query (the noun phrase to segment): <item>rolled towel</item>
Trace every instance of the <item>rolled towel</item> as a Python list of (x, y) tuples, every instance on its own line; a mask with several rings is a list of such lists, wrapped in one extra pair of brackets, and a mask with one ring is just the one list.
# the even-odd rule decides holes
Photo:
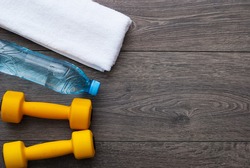
[(0, 0), (0, 27), (8, 30), (24, 37), (30, 40), (54, 51), (58, 53), (88, 66), (101, 71), (110, 71), (111, 68), (115, 63), (120, 51), (124, 37), (132, 22), (130, 18), (114, 10), (101, 5), (91, 0), (9, 0)]

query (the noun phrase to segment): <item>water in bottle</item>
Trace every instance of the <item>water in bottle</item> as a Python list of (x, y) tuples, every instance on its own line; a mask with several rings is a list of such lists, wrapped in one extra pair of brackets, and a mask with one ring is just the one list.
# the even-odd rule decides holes
[(73, 64), (63, 60), (59, 60), (28, 49), (20, 46), (14, 43), (3, 40), (0, 40), (0, 72), (22, 78), (36, 83), (44, 86), (58, 92), (65, 94), (80, 94), (86, 92), (92, 95), (96, 95), (98, 91), (100, 84), (98, 81), (89, 79), (82, 70)]

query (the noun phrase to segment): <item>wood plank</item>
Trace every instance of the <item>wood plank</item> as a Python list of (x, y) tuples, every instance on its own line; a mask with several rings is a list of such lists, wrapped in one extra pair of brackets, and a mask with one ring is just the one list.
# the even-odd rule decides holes
[[(188, 142), (190, 143), (182, 142), (177, 143), (173, 142), (97, 142), (96, 147), (97, 151), (96, 155), (93, 159), (79, 160), (74, 159), (73, 155), (70, 155), (58, 158), (46, 160), (32, 161), (29, 162), (29, 167), (36, 168), (42, 168), (46, 167), (50, 168), (55, 167), (65, 168), (72, 167), (76, 168), (81, 167), (94, 167), (99, 168), (114, 167), (118, 168), (133, 167), (138, 167), (153, 168), (151, 167), (164, 168), (168, 167), (175, 168), (189, 168), (193, 167), (202, 168), (215, 168), (213, 167), (231, 168), (248, 167), (250, 163), (249, 159), (250, 153), (250, 147), (249, 142)], [(37, 141), (26, 141), (27, 146), (38, 143)], [(3, 162), (2, 156), (0, 158), (0, 162), (2, 166)], [(1, 145), (5, 142), (0, 141)]]
[[(197, 52), (193, 53), (179, 52), (159, 52), (155, 53), (145, 52), (131, 52), (122, 54), (114, 68), (111, 72), (101, 73), (71, 61), (84, 70), (89, 77), (99, 80), (102, 84), (99, 94), (95, 97), (87, 97), (92, 99), (93, 103), (93, 120), (91, 127), (98, 141), (250, 141), (250, 111), (249, 107), (250, 97), (250, 71), (249, 67), (250, 61), (250, 53), (237, 53)], [(64, 138), (65, 136), (70, 137), (71, 132), (67, 121), (53, 121), (42, 119), (36, 119), (29, 117), (25, 117), (22, 123), (17, 125), (9, 124), (0, 122), (0, 140), (13, 140), (17, 139), (30, 140), (51, 140)], [(70, 95), (62, 95), (30, 82), (6, 75), (0, 74), (0, 97), (7, 90), (17, 90), (26, 92), (28, 101), (45, 101), (69, 105), (74, 96)], [(44, 52), (48, 55), (52, 55), (60, 59), (59, 55), (49, 52)]]
[[(100, 3), (128, 15), (133, 19), (133, 23), (127, 35), (120, 55), (116, 64), (110, 72), (101, 73), (57, 54), (28, 40), (0, 28), (0, 39), (6, 39), (35, 50), (42, 50), (45, 54), (72, 62), (84, 70), (90, 78), (101, 81), (101, 88), (98, 96), (94, 97), (87, 95), (64, 95), (60, 94), (28, 81), (0, 73), (0, 99), (6, 90), (25, 91), (27, 101), (44, 101), (69, 105), (74, 97), (90, 98), (93, 103), (93, 114), (91, 128), (95, 136), (97, 153), (94, 159), (77, 160), (71, 155), (53, 159), (29, 162), (29, 167), (97, 167), (115, 167), (119, 168), (126, 167), (181, 167), (199, 167), (204, 168), (223, 167), (227, 168), (250, 167), (250, 141), (250, 51), (249, 47), (250, 41), (250, 1), (242, 0), (216, 1), (194, 0), (185, 1), (177, 0), (132, 0), (128, 1), (116, 0), (95, 0)], [(70, 139), (72, 131), (69, 127), (68, 121), (59, 121), (33, 118), (25, 116), (20, 124), (10, 124), (0, 121), (0, 150), (5, 142), (23, 140), (27, 146), (44, 142), (63, 139)], [(5, 167), (2, 155), (0, 151), (0, 167)]]
[[(133, 21), (133, 24), (126, 38), (123, 48), (124, 51), (250, 51), (249, 47), (250, 41), (250, 11), (250, 2), (245, 0), (231, 1), (203, 1), (197, 0), (183, 1), (179, 0), (175, 1), (169, 0), (159, 0), (155, 1), (147, 0), (134, 0), (126, 1), (118, 0), (114, 1), (104, 0), (97, 0), (99, 3), (111, 8), (115, 9), (131, 17)], [(30, 48), (40, 50), (45, 50), (45, 49), (18, 36), (0, 29), (0, 39), (12, 40)]]
[(179, 0), (175, 1), (169, 0), (159, 0), (155, 1), (147, 0), (139, 0), (124, 1), (120, 0), (112, 1), (97, 0), (102, 4), (115, 9), (130, 16), (134, 22), (128, 35), (123, 49), (127, 51), (249, 51), (250, 35), (249, 27), (250, 25), (250, 15), (249, 11), (250, 7), (250, 2), (245, 0), (233, 1), (217, 1), (193, 0), (185, 1)]

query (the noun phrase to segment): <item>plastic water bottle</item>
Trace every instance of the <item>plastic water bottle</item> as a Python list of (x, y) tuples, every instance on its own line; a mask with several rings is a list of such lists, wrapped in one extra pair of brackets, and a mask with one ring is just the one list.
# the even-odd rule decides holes
[(100, 84), (98, 81), (92, 80), (88, 78), (82, 70), (73, 64), (66, 61), (56, 59), (28, 49), (20, 46), (14, 43), (3, 40), (0, 40), (0, 72), (22, 78), (36, 83), (44, 86), (58, 92), (65, 94), (80, 94), (86, 92), (92, 95), (96, 95), (98, 91)]

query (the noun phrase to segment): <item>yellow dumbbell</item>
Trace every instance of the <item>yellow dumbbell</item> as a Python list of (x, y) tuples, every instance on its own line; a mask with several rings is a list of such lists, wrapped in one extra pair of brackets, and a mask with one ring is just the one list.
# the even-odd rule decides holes
[(95, 153), (95, 151), (92, 132), (89, 130), (84, 130), (82, 131), (76, 131), (72, 133), (72, 139), (70, 140), (62, 140), (58, 141), (50, 142), (34, 145), (35, 146), (26, 147), (22, 141), (11, 142), (3, 144), (3, 155), (6, 168), (23, 168), (27, 167), (27, 164), (28, 160), (38, 160), (52, 158), (61, 156), (73, 153), (76, 159), (81, 159), (94, 157)]
[(74, 98), (71, 105), (72, 106), (67, 106), (56, 104), (41, 102), (26, 102), (25, 99), (24, 93), (20, 92), (11, 91), (7, 91), (4, 95), (2, 100), (1, 111), (1, 117), (3, 122), (19, 123), (21, 120), (23, 115), (26, 115), (40, 118), (55, 119), (68, 119), (70, 124), (70, 128), (75, 129), (88, 129), (90, 125), (92, 106), (90, 99)]

